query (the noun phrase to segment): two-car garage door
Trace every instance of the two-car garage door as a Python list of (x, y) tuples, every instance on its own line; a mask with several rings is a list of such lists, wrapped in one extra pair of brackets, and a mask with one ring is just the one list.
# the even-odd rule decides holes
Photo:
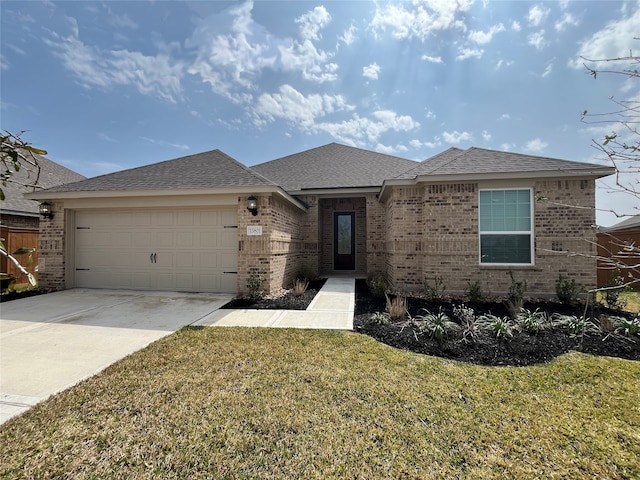
[(216, 207), (205, 209), (136, 209), (76, 211), (75, 220), (75, 285), (79, 287), (201, 292), (226, 292), (235, 293), (237, 289), (237, 252), (238, 248), (236, 207)]

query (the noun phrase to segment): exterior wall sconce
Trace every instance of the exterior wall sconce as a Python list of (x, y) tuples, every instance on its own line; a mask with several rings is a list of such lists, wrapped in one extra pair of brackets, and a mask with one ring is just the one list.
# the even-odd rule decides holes
[(252, 195), (247, 198), (247, 210), (251, 212), (253, 216), (257, 216), (257, 198)]
[(42, 202), (39, 206), (39, 212), (42, 217), (52, 219), (54, 215), (51, 208), (51, 204), (45, 201), (46, 202)]

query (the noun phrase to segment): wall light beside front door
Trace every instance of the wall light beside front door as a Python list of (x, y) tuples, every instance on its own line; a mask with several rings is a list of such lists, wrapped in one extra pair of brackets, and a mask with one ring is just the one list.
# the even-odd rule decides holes
[(251, 212), (253, 216), (257, 216), (257, 198), (252, 195), (247, 198), (247, 210)]

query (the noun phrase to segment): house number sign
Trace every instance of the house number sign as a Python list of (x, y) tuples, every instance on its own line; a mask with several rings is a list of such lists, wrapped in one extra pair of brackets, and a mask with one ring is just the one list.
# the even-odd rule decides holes
[(261, 236), (262, 234), (262, 226), (250, 225), (251, 226), (247, 226), (247, 235), (250, 236)]

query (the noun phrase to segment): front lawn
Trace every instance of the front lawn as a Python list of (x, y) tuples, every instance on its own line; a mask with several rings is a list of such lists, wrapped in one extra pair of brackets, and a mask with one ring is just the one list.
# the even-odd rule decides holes
[(0, 426), (0, 478), (261, 478), (416, 478), (573, 478), (640, 478), (640, 362), (571, 352), (548, 363), (529, 367), (486, 367), (401, 351), (353, 332), (234, 328), (186, 328), (117, 363), (101, 373)]

